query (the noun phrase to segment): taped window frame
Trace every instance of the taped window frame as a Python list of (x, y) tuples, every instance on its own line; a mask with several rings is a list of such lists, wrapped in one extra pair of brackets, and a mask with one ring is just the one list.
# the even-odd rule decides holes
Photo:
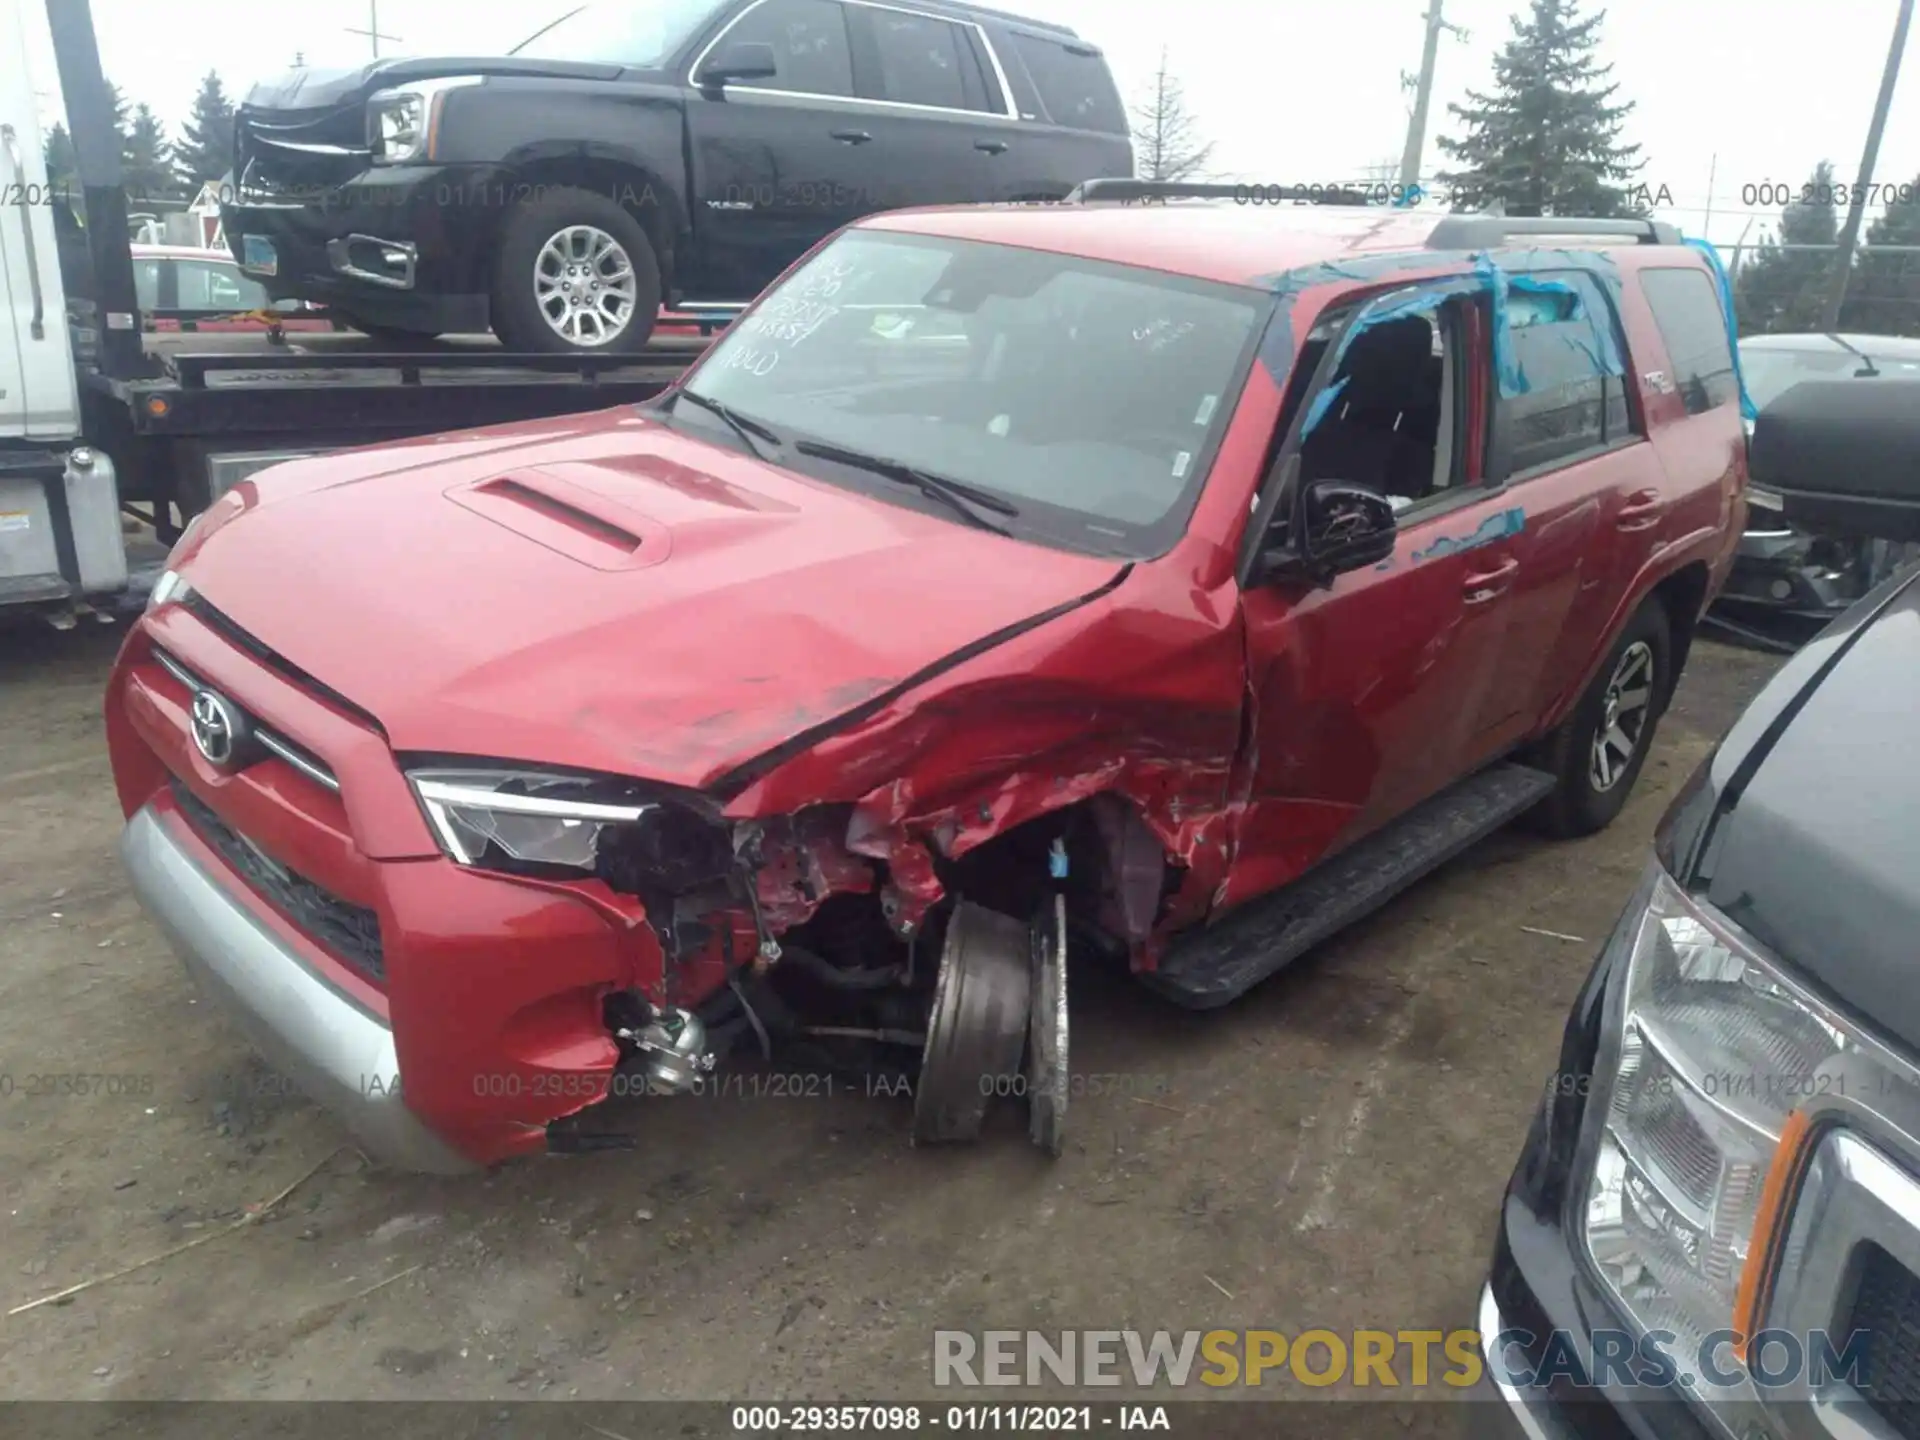
[[(1435, 310), (1460, 301), (1481, 314), (1489, 304), (1488, 285), (1501, 283), (1479, 267), (1450, 274), (1396, 282), (1335, 297), (1309, 321), (1309, 330), (1338, 311), (1347, 311), (1317, 363), (1298, 404), (1288, 408), (1287, 400), (1298, 377), (1297, 364), (1288, 377), (1281, 414), (1285, 430), (1277, 430), (1241, 541), (1235, 579), (1241, 591), (1259, 587), (1262, 556), (1272, 547), (1264, 543), (1285, 507), (1288, 546), (1297, 545), (1301, 526), (1299, 461), (1310, 418), (1318, 400), (1329, 387), (1357, 334), (1386, 318), (1378, 312), (1379, 303), (1401, 293), (1432, 292)], [(1399, 520), (1422, 524), (1485, 498), (1502, 487), (1488, 469), (1494, 394), (1492, 332), (1469, 322), (1455, 322), (1454, 332), (1463, 352), (1455, 398), (1454, 442), (1462, 483), (1402, 511)], [(1474, 443), (1476, 401), (1479, 405), (1479, 446)], [(1482, 462), (1475, 474), (1475, 448)]]
[[(1626, 403), (1626, 428), (1622, 434), (1521, 469), (1512, 469), (1509, 421), (1514, 401), (1521, 396), (1509, 394), (1504, 386), (1495, 385), (1490, 408), (1486, 455), (1488, 476), (1503, 485), (1518, 485), (1584, 463), (1647, 440), (1646, 419), (1636, 384), (1618, 300), (1606, 277), (1591, 267), (1569, 262), (1552, 265), (1530, 265), (1504, 270), (1509, 283), (1516, 280), (1552, 282), (1556, 276), (1580, 275), (1587, 283), (1577, 294), (1589, 308), (1597, 298), (1620, 366), (1618, 377)], [(1504, 305), (1490, 323), (1499, 325), (1505, 320)], [(1603, 436), (1606, 412), (1603, 387), (1602, 416)]]

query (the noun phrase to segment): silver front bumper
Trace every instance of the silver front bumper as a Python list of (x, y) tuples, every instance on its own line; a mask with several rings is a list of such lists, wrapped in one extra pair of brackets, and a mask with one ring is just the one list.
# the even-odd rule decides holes
[(338, 1116), (374, 1159), (408, 1170), (446, 1174), (467, 1173), (479, 1168), (424, 1125), (403, 1103), (392, 1029), (330, 986), (206, 871), (170, 831), (181, 820), (163, 820), (149, 805), (135, 814), (121, 836), (121, 855), (140, 900), (162, 929), (201, 988), (228, 1007), (259, 1052), (309, 1096)]

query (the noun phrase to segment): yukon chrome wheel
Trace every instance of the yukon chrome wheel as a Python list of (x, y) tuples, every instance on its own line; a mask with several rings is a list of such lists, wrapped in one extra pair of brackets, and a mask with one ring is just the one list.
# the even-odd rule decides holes
[(599, 227), (574, 224), (549, 237), (537, 255), (533, 277), (536, 305), (547, 324), (572, 347), (601, 348), (617, 340), (633, 322), (637, 308), (638, 285), (632, 260), (620, 242)]
[(1597, 793), (1611, 790), (1629, 769), (1648, 728), (1655, 677), (1654, 657), (1649, 644), (1637, 640), (1623, 651), (1607, 686), (1599, 722), (1595, 729), (1591, 752), (1590, 780)]

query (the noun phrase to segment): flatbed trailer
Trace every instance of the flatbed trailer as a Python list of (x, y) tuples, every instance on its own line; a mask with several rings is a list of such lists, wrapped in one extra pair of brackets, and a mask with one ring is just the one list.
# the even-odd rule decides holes
[(83, 367), (81, 397), (85, 437), (114, 460), (123, 505), (169, 542), (186, 522), (240, 478), (279, 461), (332, 450), (507, 421), (542, 418), (645, 400), (671, 386), (711, 340), (698, 332), (659, 334), (643, 353), (594, 357), (511, 354), (489, 336), (450, 336), (397, 353), (370, 337), (347, 331), (202, 332), (183, 330), (142, 334), (139, 365)]

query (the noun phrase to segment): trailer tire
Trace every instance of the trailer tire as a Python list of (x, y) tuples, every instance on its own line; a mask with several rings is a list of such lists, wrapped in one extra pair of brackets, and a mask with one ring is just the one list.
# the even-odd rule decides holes
[(662, 289), (657, 256), (640, 222), (610, 197), (575, 187), (553, 187), (514, 208), (504, 223), (494, 266), (491, 303), (494, 330), (504, 346), (519, 353), (584, 354), (635, 353), (647, 345), (658, 315)]

